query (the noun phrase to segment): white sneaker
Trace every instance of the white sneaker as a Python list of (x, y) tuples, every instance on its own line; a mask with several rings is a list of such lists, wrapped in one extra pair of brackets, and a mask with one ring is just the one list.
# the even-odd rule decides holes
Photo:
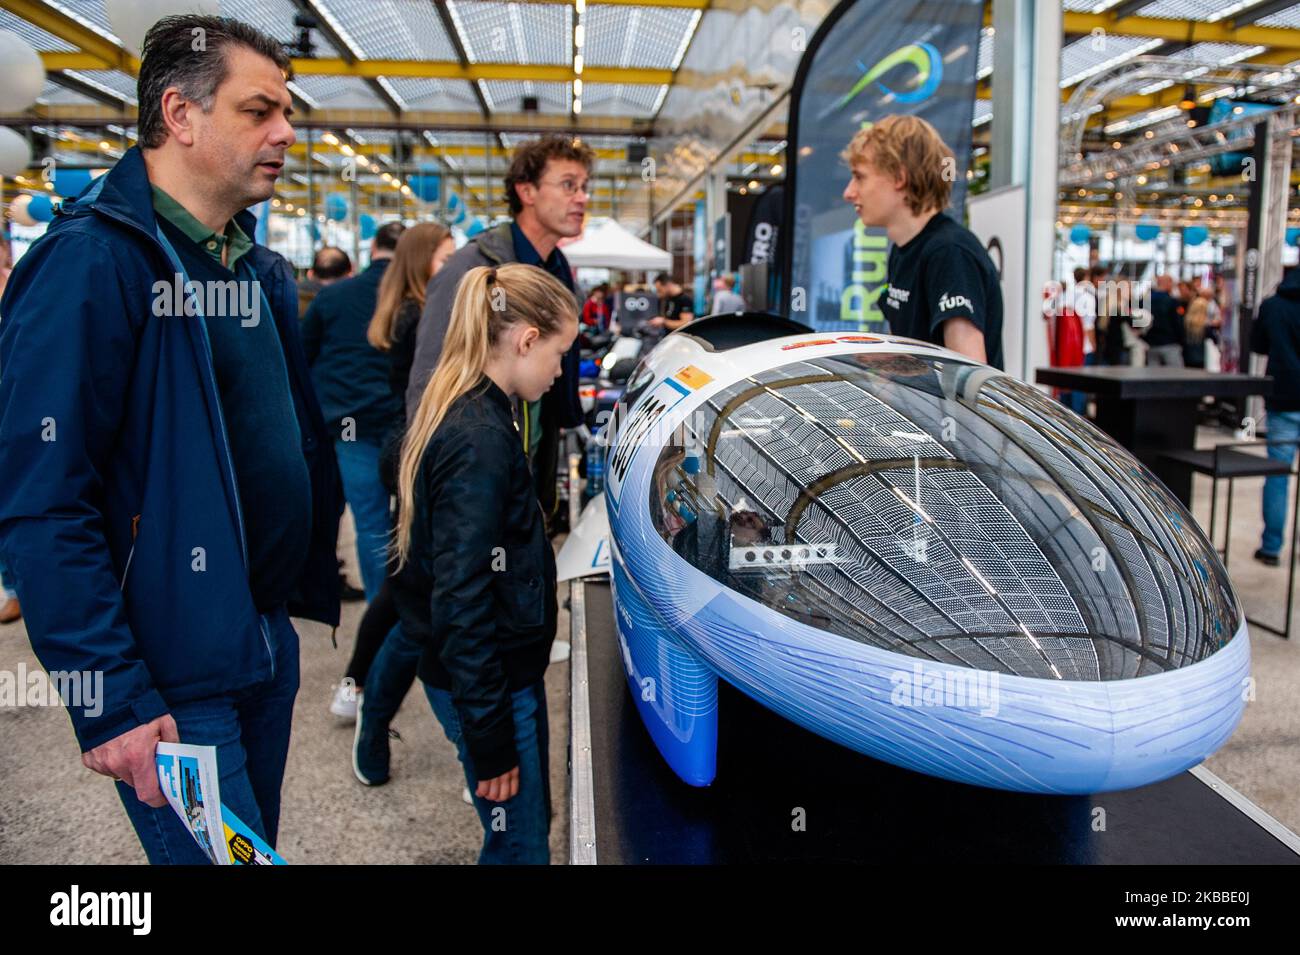
[(467, 804), (473, 805), (473, 799), (468, 787), (463, 787), (461, 796), (463, 801)]
[(337, 716), (350, 721), (355, 721), (357, 714), (357, 700), (363, 691), (357, 689), (355, 682), (351, 677), (345, 677), (336, 688), (330, 707), (330, 712)]
[(552, 643), (549, 660), (550, 663), (559, 663), (569, 660), (571, 652), (571, 645), (569, 641), (557, 640)]

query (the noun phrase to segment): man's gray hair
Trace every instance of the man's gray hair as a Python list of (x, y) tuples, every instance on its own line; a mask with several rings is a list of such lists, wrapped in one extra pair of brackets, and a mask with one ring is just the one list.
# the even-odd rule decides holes
[(162, 113), (162, 96), (169, 87), (177, 87), (186, 99), (196, 103), (206, 112), (211, 110), (216, 90), (227, 77), (227, 47), (243, 46), (273, 61), (286, 74), (291, 73), (291, 63), (280, 42), (250, 25), (231, 18), (190, 14), (165, 17), (157, 21), (145, 35), (137, 87), (138, 113), (138, 139), (142, 148), (157, 148), (166, 141), (167, 132)]

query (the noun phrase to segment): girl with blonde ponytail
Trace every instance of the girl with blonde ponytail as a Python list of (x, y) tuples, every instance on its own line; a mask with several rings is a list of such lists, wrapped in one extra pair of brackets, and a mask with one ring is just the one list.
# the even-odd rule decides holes
[[(398, 472), (399, 509), (394, 543), (395, 595), (405, 636), (426, 646), (418, 670), (431, 704), (449, 740), (456, 746), (486, 835), (479, 862), (547, 863), (550, 809), (544, 676), (556, 627), (556, 568), (514, 411), (514, 398), (537, 402), (562, 372), (561, 361), (578, 335), (578, 306), (572, 294), (555, 278), (535, 266), (510, 264), (468, 271), (459, 284), (439, 362), (408, 425)], [(507, 826), (492, 825), (497, 806), (506, 808)]]

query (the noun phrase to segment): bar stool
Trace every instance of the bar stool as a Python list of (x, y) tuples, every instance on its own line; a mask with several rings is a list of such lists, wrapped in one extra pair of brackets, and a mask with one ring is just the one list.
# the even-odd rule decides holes
[[(1295, 476), (1291, 464), (1239, 450), (1243, 447), (1289, 446), (1294, 451), (1300, 444), (1296, 441), (1245, 441), (1220, 444), (1209, 450), (1174, 450), (1161, 453), (1161, 459), (1212, 478), (1212, 492), (1208, 536), (1217, 553), (1222, 556), (1225, 569), (1228, 565), (1234, 480), (1241, 478)], [(1290, 515), (1292, 526), (1285, 623), (1280, 630), (1270, 624), (1245, 616), (1249, 624), (1289, 640), (1292, 626), (1291, 620), (1295, 585), (1297, 536), (1300, 531), (1300, 480), (1297, 480)], [(1219, 549), (1215, 543), (1218, 486), (1220, 480), (1227, 480), (1228, 486), (1223, 549)]]

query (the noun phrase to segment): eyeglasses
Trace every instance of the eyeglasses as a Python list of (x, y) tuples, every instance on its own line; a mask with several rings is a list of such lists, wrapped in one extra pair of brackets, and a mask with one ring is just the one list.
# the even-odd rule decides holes
[(559, 187), (566, 196), (573, 196), (580, 192), (585, 195), (590, 195), (589, 190), (590, 183), (587, 179), (580, 183), (570, 178), (566, 178), (556, 182), (539, 182), (540, 185), (553, 185)]

